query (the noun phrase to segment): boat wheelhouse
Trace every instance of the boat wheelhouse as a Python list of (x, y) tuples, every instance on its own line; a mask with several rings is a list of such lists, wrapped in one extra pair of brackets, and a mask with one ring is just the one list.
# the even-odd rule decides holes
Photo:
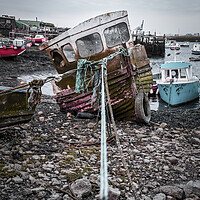
[(189, 63), (178, 61), (173, 61), (171, 62), (165, 62), (167, 63), (161, 65), (161, 78), (158, 82), (157, 80), (160, 95), (162, 100), (169, 104), (167, 105), (176, 106), (185, 103), (189, 102), (198, 98), (199, 96), (199, 79), (195, 76), (192, 75), (192, 65)]

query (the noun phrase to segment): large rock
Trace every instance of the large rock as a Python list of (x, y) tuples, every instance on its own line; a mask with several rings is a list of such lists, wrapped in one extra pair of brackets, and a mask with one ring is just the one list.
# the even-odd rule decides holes
[(170, 196), (174, 197), (178, 199), (182, 199), (183, 195), (183, 190), (180, 188), (176, 186), (161, 186), (160, 188), (160, 192)]
[(87, 179), (79, 179), (77, 180), (71, 184), (71, 190), (75, 196), (77, 196), (78, 199), (83, 199), (81, 198), (87, 196), (91, 193), (92, 187), (92, 186), (89, 180)]
[(156, 195), (153, 197), (153, 200), (166, 200), (166, 195), (164, 193), (160, 193)]
[(178, 159), (174, 156), (169, 157), (165, 158), (170, 161), (169, 162), (173, 165), (177, 164), (178, 163)]
[(109, 191), (108, 196), (109, 196), (109, 200), (115, 200), (119, 199), (120, 193), (119, 189), (117, 188), (113, 188), (109, 187)]
[(186, 195), (193, 194), (194, 194), (200, 197), (200, 180), (196, 180), (194, 181), (190, 181), (185, 185), (184, 190), (184, 191)]

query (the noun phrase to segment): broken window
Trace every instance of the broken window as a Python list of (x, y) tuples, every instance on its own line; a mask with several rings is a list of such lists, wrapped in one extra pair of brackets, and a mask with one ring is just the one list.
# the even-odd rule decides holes
[(67, 43), (69, 44), (67, 44), (62, 47), (64, 55), (65, 55), (69, 63), (70, 62), (74, 62), (75, 60), (75, 54), (74, 50), (71, 45), (72, 44)]
[(88, 57), (94, 54), (101, 52), (103, 50), (103, 46), (100, 35), (98, 33), (94, 33), (92, 34), (81, 38), (76, 41), (77, 46), (80, 57)]
[(52, 60), (53, 62), (58, 68), (63, 67), (64, 60), (63, 59), (61, 55), (58, 50), (55, 50), (51, 51)]
[(126, 42), (130, 39), (129, 31), (126, 23), (122, 22), (124, 23), (120, 23), (111, 27), (107, 28), (104, 30), (104, 34), (106, 41), (107, 46), (109, 47), (113, 47), (117, 45), (122, 44)]

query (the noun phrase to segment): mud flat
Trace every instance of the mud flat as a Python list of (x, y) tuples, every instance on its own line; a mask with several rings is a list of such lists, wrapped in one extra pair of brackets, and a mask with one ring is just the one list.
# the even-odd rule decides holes
[(18, 77), (22, 75), (33, 74), (37, 72), (52, 71), (56, 73), (57, 74), (55, 70), (54, 69), (53, 65), (49, 58), (46, 54), (45, 52), (39, 50), (37, 46), (33, 46), (25, 51), (24, 53), (17, 57), (9, 58), (0, 58), (0, 67), (1, 71), (0, 76), (0, 85), (2, 85), (15, 86), (20, 84), (20, 80), (17, 80)]
[[(0, 199), (83, 199), (99, 199), (100, 157), (100, 129), (96, 119), (80, 119), (68, 113), (61, 113), (53, 97), (43, 95), (41, 103), (37, 105), (36, 111), (31, 121), (28, 123), (6, 129), (0, 131)], [(149, 125), (138, 124), (134, 122), (116, 122), (121, 145), (123, 151), (123, 155), (128, 165), (131, 177), (136, 187), (136, 195), (138, 199), (151, 200), (172, 199), (192, 199), (196, 200), (200, 198), (200, 109), (180, 111), (182, 110), (171, 111), (152, 111), (152, 119)], [(108, 145), (108, 180), (110, 188), (109, 191), (110, 199), (134, 199), (122, 161), (118, 148), (113, 138), (110, 138)], [(10, 67), (5, 67), (2, 60), (0, 61), (3, 71), (1, 78), (6, 75), (7, 77), (23, 73), (39, 71), (53, 70), (53, 66), (44, 52), (41, 52), (34, 48), (17, 58), (17, 62), (21, 63), (17, 71), (15, 62), (7, 61)]]

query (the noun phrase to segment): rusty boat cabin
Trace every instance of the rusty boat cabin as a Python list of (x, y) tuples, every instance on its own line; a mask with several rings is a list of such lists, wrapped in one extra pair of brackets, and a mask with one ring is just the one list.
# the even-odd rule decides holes
[[(133, 45), (127, 11), (116, 11), (97, 16), (86, 21), (72, 28), (44, 44), (40, 46), (40, 50), (45, 50), (52, 61), (58, 73), (62, 74), (70, 70), (77, 68), (77, 63), (79, 59), (86, 59), (90, 61), (97, 61), (113, 54), (118, 51), (120, 47), (124, 47), (128, 55), (129, 56), (121, 55), (114, 56), (112, 60), (108, 60), (107, 65), (107, 77), (109, 90), (114, 116), (116, 120), (130, 120), (141, 119), (141, 121), (148, 122), (150, 119), (150, 108), (148, 100), (145, 94), (149, 92), (152, 86), (153, 80), (149, 59), (148, 58), (144, 46), (140, 45)], [(68, 112), (75, 114), (79, 112), (96, 113), (98, 109), (93, 105), (91, 105), (92, 87), (86, 92), (83, 94), (79, 94), (75, 93), (76, 73), (59, 81), (53, 84), (57, 102), (59, 104), (61, 111)]]

